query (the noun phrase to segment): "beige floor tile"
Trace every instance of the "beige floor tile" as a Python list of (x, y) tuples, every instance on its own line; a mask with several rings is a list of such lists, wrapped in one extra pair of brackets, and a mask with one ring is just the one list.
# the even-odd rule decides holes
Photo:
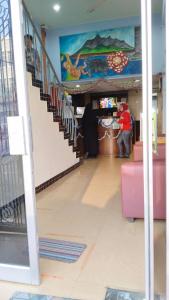
[(40, 262), (42, 278), (43, 276), (47, 278), (49, 277), (54, 278), (55, 278), (62, 282), (65, 280), (69, 280), (72, 281), (77, 279), (80, 273), (80, 267), (82, 263), (83, 258), (76, 263), (67, 263), (56, 261), (50, 260), (52, 261), (45, 259), (41, 259), (41, 264)]
[(75, 299), (88, 300), (104, 300), (106, 292), (106, 289), (101, 285), (91, 284), (84, 282), (76, 282), (74, 288), (73, 286), (73, 291), (71, 295), (71, 297)]
[(74, 283), (74, 281), (65, 279), (64, 280), (61, 278), (47, 274), (42, 274), (41, 282), (40, 286), (21, 285), (21, 284), (6, 283), (0, 282), (0, 293), (1, 291), (0, 298), (2, 300), (9, 300), (12, 295), (16, 292), (18, 291), (22, 292), (26, 292), (36, 294), (40, 294), (63, 297), (70, 297), (71, 294), (73, 289)]
[[(44, 193), (42, 199), (38, 200), (39, 231), (51, 237), (56, 237), (67, 238), (75, 241), (86, 242), (89, 248), (77, 264), (77, 269), (73, 266), (69, 269), (64, 266), (62, 270), (58, 268), (62, 275), (69, 276), (78, 283), (84, 282), (90, 286), (93, 284), (98, 285), (136, 290), (144, 290), (144, 222), (140, 220), (130, 223), (122, 217), (119, 189), (120, 189), (120, 165), (125, 162), (108, 157), (101, 157), (97, 160), (87, 160), (79, 169), (68, 175), (50, 189), (45, 199)], [(157, 258), (156, 267), (158, 271), (155, 277), (156, 281), (156, 289), (160, 291), (164, 289), (164, 263), (156, 254)], [(164, 238), (164, 222), (155, 223), (157, 234)], [(160, 246), (156, 238), (156, 244), (157, 254), (165, 251)], [(54, 266), (49, 271), (53, 273)], [(70, 275), (71, 269), (74, 276)]]
[[(87, 248), (77, 262), (70, 264), (42, 259), (40, 261), (42, 278), (42, 282), (40, 286), (36, 287), (7, 283), (0, 283), (0, 291), (1, 295), (0, 300), (7, 300), (14, 291), (23, 291), (60, 296), (71, 297), (84, 300), (103, 300), (105, 295), (106, 287), (117, 288), (136, 291), (144, 291), (144, 224), (143, 220), (137, 220), (133, 223), (129, 223), (122, 215), (120, 197), (120, 166), (126, 160), (120, 160), (109, 157), (99, 157), (99, 159), (90, 159), (85, 161), (83, 165), (54, 184), (47, 189), (37, 195), (38, 219), (38, 225), (39, 235), (57, 239), (61, 239), (83, 243), (86, 243)], [(155, 247), (155, 290), (162, 293), (165, 289), (165, 224), (162, 220), (155, 223), (154, 241)]]

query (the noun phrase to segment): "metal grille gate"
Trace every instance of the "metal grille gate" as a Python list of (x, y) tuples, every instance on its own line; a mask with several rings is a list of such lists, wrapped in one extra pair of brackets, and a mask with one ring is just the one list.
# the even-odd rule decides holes
[(0, 231), (26, 232), (26, 217), (25, 208), (24, 185), (23, 181), (22, 158), (21, 156), (10, 156), (7, 123), (7, 117), (12, 116), (18, 116), (18, 110), (16, 90), (15, 79), (14, 65), (12, 41), (12, 36), (10, 12), (10, 5), (9, 0), (0, 0)]

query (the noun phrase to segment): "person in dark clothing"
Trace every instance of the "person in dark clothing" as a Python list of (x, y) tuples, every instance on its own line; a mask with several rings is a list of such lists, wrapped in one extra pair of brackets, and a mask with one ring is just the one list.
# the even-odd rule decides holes
[(97, 126), (98, 124), (95, 111), (92, 108), (92, 106), (90, 102), (88, 105), (87, 103), (85, 110), (82, 120), (82, 124), (84, 139), (84, 146), (87, 157), (97, 157), (98, 153), (98, 137)]

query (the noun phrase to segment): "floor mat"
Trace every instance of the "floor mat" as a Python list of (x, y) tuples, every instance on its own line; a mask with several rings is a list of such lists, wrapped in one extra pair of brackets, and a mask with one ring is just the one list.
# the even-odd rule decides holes
[[(12, 296), (13, 297), (9, 299), (12, 300), (76, 300), (74, 299), (70, 298), (66, 298), (51, 296), (43, 295), (33, 294), (21, 292), (17, 292)], [(75, 299), (77, 300), (79, 299)]]
[(40, 238), (39, 240), (40, 244), (40, 256), (44, 258), (70, 263), (76, 262), (83, 252), (87, 246), (84, 244), (77, 243), (73, 242), (57, 240), (44, 238)]
[[(106, 295), (105, 300), (145, 300), (145, 295), (144, 293), (132, 292), (121, 290), (117, 290), (109, 288), (108, 287)], [(158, 295), (154, 296), (154, 300), (159, 300), (161, 299), (160, 296), (156, 296)]]

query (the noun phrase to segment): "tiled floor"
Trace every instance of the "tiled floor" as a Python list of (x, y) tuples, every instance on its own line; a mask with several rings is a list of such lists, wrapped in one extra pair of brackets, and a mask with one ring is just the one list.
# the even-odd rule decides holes
[[(142, 293), (133, 292), (129, 292), (121, 290), (117, 290), (109, 289), (107, 291), (105, 300), (145, 300), (145, 295)], [(154, 300), (160, 300), (160, 296), (156, 295), (154, 295)]]
[[(0, 233), (0, 263), (10, 264), (15, 265), (19, 265), (28, 266), (29, 264), (28, 245), (27, 239), (27, 235), (23, 234), (6, 234), (2, 233), (1, 235)], [(11, 250), (12, 248), (12, 252)]]
[[(143, 293), (131, 292), (126, 291), (122, 290), (118, 290), (110, 289), (108, 287), (105, 298), (104, 300), (145, 300), (145, 296)], [(55, 297), (51, 296), (32, 294), (28, 293), (16, 292), (12, 297), (10, 300), (75, 300), (75, 299)], [(159, 297), (161, 296), (155, 295), (154, 298), (154, 300), (161, 300), (163, 299)]]
[(31, 294), (29, 293), (16, 292), (12, 297), (10, 300), (76, 300), (74, 299), (59, 297), (44, 295)]
[[(38, 294), (44, 294), (75, 299), (88, 300), (104, 300), (107, 287), (118, 289), (136, 291), (140, 292), (144, 291), (144, 225), (143, 220), (138, 220), (133, 223), (130, 223), (122, 217), (120, 199), (120, 166), (125, 160), (114, 159), (110, 157), (101, 157), (98, 159), (86, 160), (83, 165), (64, 178), (54, 184), (46, 190), (37, 195), (39, 235), (51, 238), (68, 240), (87, 244), (87, 248), (76, 264), (69, 264), (43, 259), (40, 260), (41, 270), (41, 285), (37, 287), (8, 283), (0, 283), (0, 290), (1, 300), (8, 300), (15, 291), (23, 291)], [(162, 221), (155, 221), (155, 289), (157, 293), (163, 293), (165, 289), (165, 272), (164, 268), (165, 262), (165, 223)]]

